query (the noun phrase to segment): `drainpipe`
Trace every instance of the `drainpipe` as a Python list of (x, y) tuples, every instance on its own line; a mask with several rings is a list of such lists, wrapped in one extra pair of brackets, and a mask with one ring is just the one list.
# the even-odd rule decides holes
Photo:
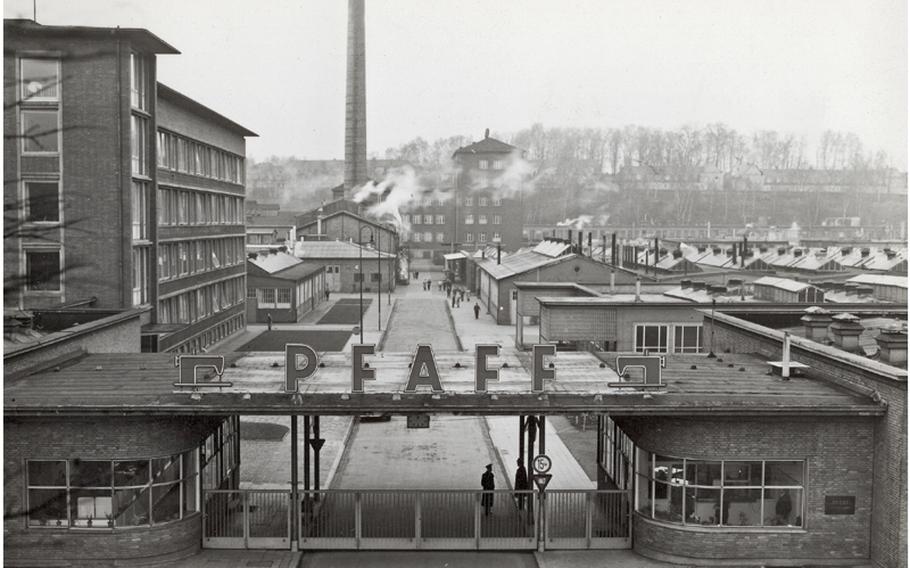
[(501, 243), (497, 243), (497, 265), (501, 264)]

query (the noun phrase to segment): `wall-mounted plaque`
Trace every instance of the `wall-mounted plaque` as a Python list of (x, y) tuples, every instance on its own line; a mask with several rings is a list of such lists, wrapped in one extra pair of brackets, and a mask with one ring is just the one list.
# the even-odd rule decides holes
[(825, 495), (825, 508), (824, 513), (827, 515), (851, 515), (855, 513), (855, 496), (831, 496)]

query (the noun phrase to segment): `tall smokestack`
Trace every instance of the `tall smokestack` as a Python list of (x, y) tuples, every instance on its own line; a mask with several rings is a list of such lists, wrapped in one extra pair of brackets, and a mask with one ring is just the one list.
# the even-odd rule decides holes
[(366, 152), (366, 95), (365, 72), (365, 15), (364, 0), (349, 0), (348, 5), (349, 12), (347, 54), (346, 99), (345, 143), (345, 169), (344, 182), (345, 198), (349, 198), (352, 189), (361, 186), (368, 180)]

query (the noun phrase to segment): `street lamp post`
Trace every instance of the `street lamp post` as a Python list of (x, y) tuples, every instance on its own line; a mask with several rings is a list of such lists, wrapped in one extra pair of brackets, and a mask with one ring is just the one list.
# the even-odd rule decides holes
[(359, 271), (360, 275), (359, 298), (359, 307), (360, 315), (359, 319), (360, 323), (360, 343), (364, 344), (363, 325), (363, 281), (364, 277), (363, 262), (363, 229), (368, 229), (370, 232), (370, 242), (373, 243), (373, 234), (372, 229), (368, 226), (361, 226), (359, 230)]
[(376, 238), (377, 260), (377, 275), (378, 279), (377, 284), (377, 308), (378, 312), (377, 329), (381, 332), (381, 277), (382, 273), (381, 268), (381, 246), (380, 242), (381, 236), (381, 231), (377, 230)]

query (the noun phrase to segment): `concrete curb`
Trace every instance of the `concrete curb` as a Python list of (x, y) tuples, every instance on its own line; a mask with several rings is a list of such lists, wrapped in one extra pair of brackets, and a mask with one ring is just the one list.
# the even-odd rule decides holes
[(349, 447), (349, 441), (353, 435), (359, 422), (358, 418), (356, 416), (352, 416), (342, 443), (342, 449), (336, 456), (327, 474), (324, 487), (327, 489), (331, 489), (338, 469), (344, 458), (346, 458)]
[(512, 483), (512, 479), (510, 474), (510, 470), (506, 468), (498, 448), (494, 444), (490, 432), (490, 425), (488, 422), (486, 417), (482, 417), (485, 426), (484, 430), (486, 435), (484, 439), (489, 450), (494, 454), (496, 462), (499, 464), (500, 469), (504, 474), (505, 480), (509, 490), (513, 490)]
[(398, 304), (399, 300), (396, 298), (393, 304), (389, 315), (385, 323), (385, 328), (382, 332), (377, 347), (377, 351), (383, 351), (386, 340), (387, 335), (392, 325), (394, 317), (398, 309)]
[(458, 350), (463, 352), (465, 350), (459, 334), (455, 325), (453, 314), (452, 314), (449, 302), (445, 301), (446, 312), (447, 314), (453, 336), (455, 339), (456, 345)]

